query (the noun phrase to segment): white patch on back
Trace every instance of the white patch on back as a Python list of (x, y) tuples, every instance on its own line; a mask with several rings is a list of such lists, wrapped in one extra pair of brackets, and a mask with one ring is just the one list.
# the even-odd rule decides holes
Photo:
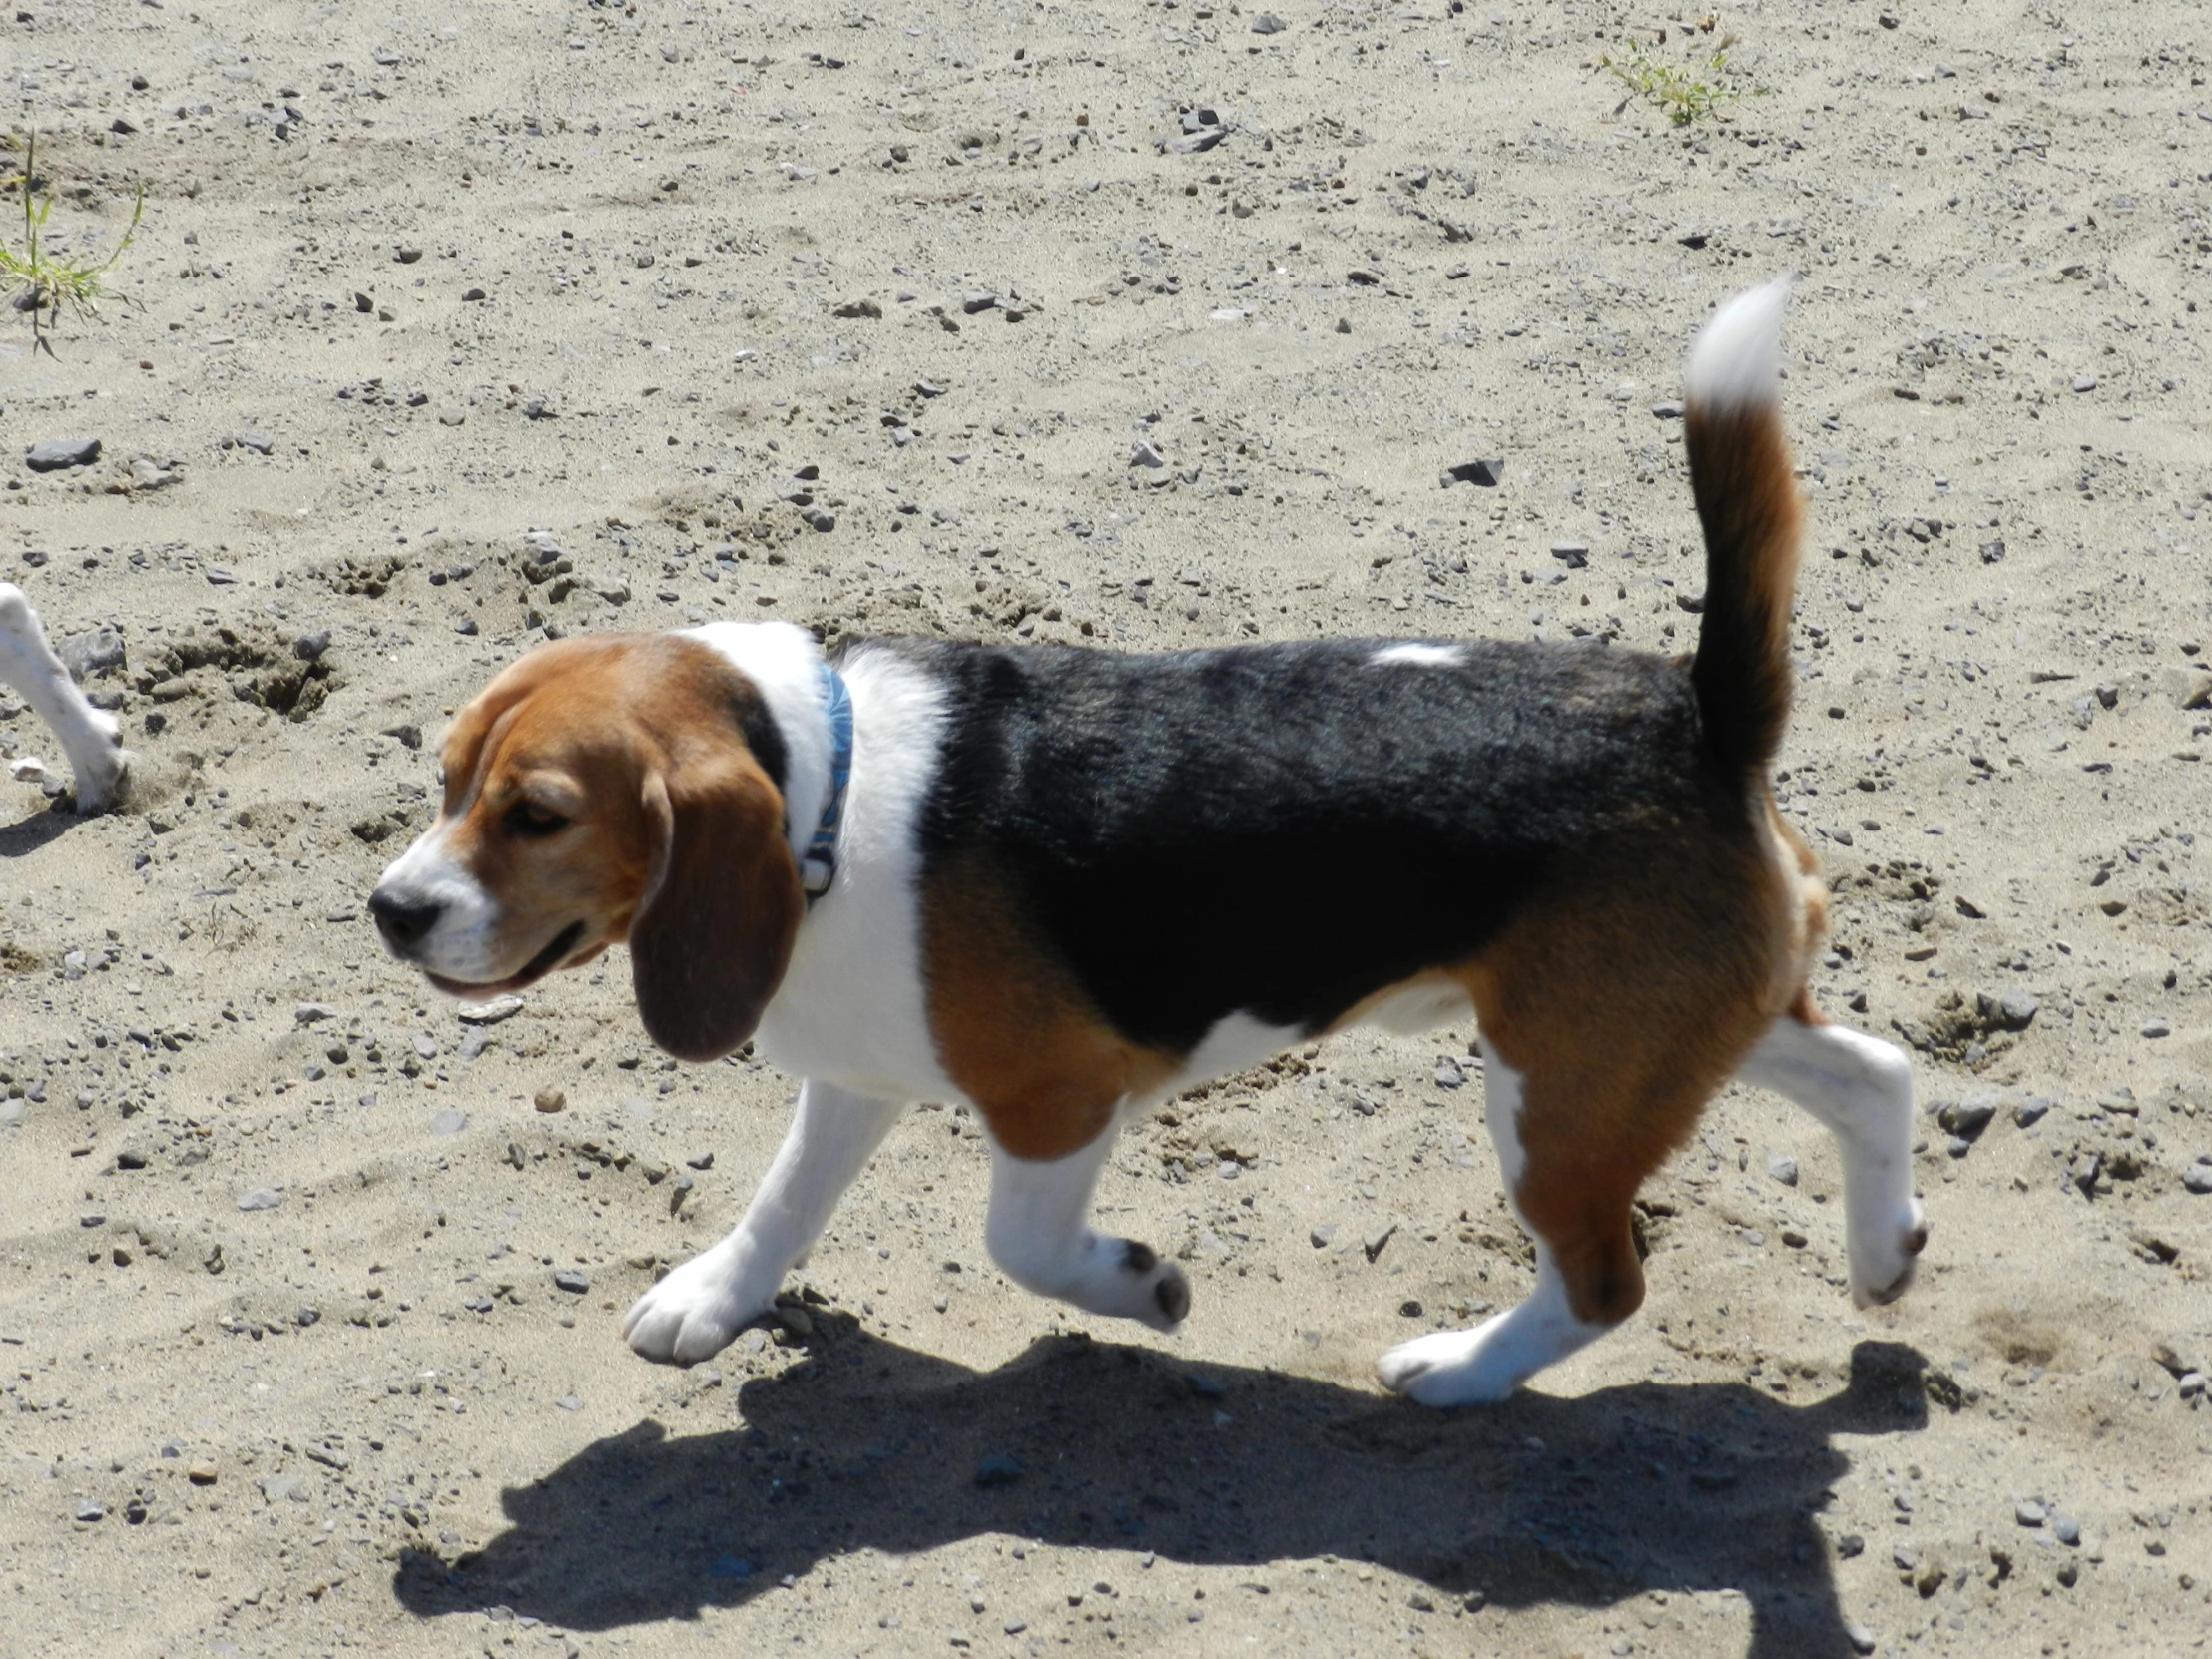
[(1400, 642), (1381, 647), (1369, 660), (1371, 666), (1406, 665), (1436, 667), (1457, 667), (1463, 662), (1463, 653), (1459, 647), (1415, 642)]

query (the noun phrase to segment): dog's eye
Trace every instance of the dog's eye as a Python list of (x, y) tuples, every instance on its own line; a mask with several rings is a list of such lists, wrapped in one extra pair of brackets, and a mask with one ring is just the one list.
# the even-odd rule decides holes
[(511, 833), (532, 838), (547, 836), (567, 827), (570, 820), (533, 803), (525, 801), (512, 806), (505, 818), (505, 826)]

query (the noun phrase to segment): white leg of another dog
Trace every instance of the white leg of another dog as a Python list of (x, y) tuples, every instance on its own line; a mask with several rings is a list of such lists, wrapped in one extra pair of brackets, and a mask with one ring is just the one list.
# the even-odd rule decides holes
[(723, 1241), (668, 1274), (636, 1301), (624, 1321), (624, 1337), (636, 1353), (654, 1362), (690, 1365), (710, 1358), (770, 1308), (787, 1272), (809, 1253), (841, 1198), (904, 1109), (904, 1102), (888, 1102), (816, 1081), (804, 1083), (790, 1130), (742, 1221)]
[(64, 749), (75, 778), (77, 811), (87, 815), (101, 812), (114, 803), (130, 757), (119, 746), (119, 726), (112, 716), (92, 708), (51, 648), (37, 616), (18, 587), (0, 583), (0, 681), (15, 689), (53, 732)]
[(1138, 1320), (1160, 1330), (1172, 1330), (1188, 1312), (1190, 1295), (1186, 1277), (1174, 1262), (1161, 1260), (1148, 1244), (1098, 1235), (1088, 1224), (1097, 1178), (1118, 1133), (1118, 1123), (1070, 1156), (1049, 1162), (1018, 1159), (994, 1143), (992, 1183), (986, 1230), (987, 1246), (994, 1260), (1010, 1279), (1035, 1293), (1062, 1300), (1091, 1313)]
[[(1378, 1375), (1386, 1387), (1420, 1403), (1437, 1407), (1498, 1402), (1539, 1371), (1577, 1351), (1613, 1327), (1579, 1320), (1570, 1306), (1566, 1282), (1544, 1241), (1536, 1239), (1537, 1281), (1528, 1300), (1468, 1330), (1435, 1333), (1391, 1348), (1378, 1362)], [(1510, 1203), (1526, 1166), (1517, 1127), (1523, 1095), (1519, 1075), (1484, 1048), (1485, 1115)]]
[(1740, 1080), (1780, 1093), (1819, 1119), (1836, 1137), (1843, 1157), (1847, 1239), (1853, 1297), (1860, 1306), (1892, 1302), (1909, 1287), (1928, 1234), (1922, 1208), (1914, 1193), (1911, 1150), (1913, 1101), (1910, 1062), (1896, 1046), (1834, 1024), (1807, 1024), (1786, 1015), (1773, 1023), (1740, 1069)]

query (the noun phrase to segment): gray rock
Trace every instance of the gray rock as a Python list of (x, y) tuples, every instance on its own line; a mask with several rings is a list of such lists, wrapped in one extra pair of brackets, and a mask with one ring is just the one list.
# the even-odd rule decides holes
[(1567, 565), (1571, 569), (1581, 569), (1587, 567), (1589, 552), (1587, 543), (1577, 540), (1554, 541), (1550, 548), (1551, 556)]
[[(2212, 1161), (2201, 1159), (2190, 1165), (2183, 1175), (2183, 1184), (2187, 1191), (2199, 1195), (2212, 1194)], [(5, 1115), (0, 1115), (0, 1125), (7, 1122)], [(0, 1114), (4, 1114), (5, 1108), (0, 1106)]]
[(553, 1283), (557, 1289), (572, 1294), (580, 1295), (588, 1293), (591, 1287), (589, 1278), (582, 1270), (570, 1268), (558, 1270), (553, 1274)]
[(88, 1523), (97, 1522), (104, 1518), (105, 1509), (98, 1501), (88, 1499), (77, 1503), (74, 1512), (74, 1517), (77, 1521)]
[(2016, 1126), (2022, 1129), (2029, 1128), (2041, 1120), (2056, 1103), (2048, 1097), (2038, 1096), (2029, 1096), (2014, 1103), (2012, 1114)]
[(1662, 419), (1678, 419), (1683, 418), (1685, 411), (1684, 403), (1679, 400), (1668, 399), (1655, 403), (1651, 407), (1652, 416)]
[(1132, 444), (1128, 465), (1159, 469), (1166, 464), (1162, 453), (1148, 440), (1138, 440)]
[(270, 1187), (251, 1189), (237, 1200), (237, 1209), (242, 1212), (253, 1212), (276, 1209), (282, 1202), (281, 1190)]
[(961, 307), (963, 313), (973, 315), (996, 308), (1000, 301), (995, 293), (984, 291), (971, 291), (962, 294)]
[(698, 1171), (706, 1171), (712, 1169), (715, 1161), (715, 1153), (709, 1149), (686, 1159), (687, 1166)]
[(24, 1103), (17, 1099), (0, 1100), (0, 1128), (12, 1128), (20, 1126), (24, 1117)]
[(2096, 377), (2087, 375), (2081, 375), (2074, 378), (2072, 382), (2072, 390), (2077, 393), (2085, 393), (2097, 389), (2098, 381)]
[(1320, 1224), (1310, 1230), (1310, 1243), (1316, 1250), (1326, 1248), (1334, 1239), (1338, 1230), (1336, 1224)]
[(2081, 1536), (2079, 1524), (2073, 1517), (2062, 1515), (2056, 1515), (2051, 1522), (2051, 1531), (2060, 1543), (2069, 1547), (2078, 1546)]
[(315, 1002), (301, 1002), (295, 1004), (293, 1012), (295, 1023), (302, 1026), (309, 1026), (336, 1016), (337, 1011), (332, 1005)]
[(134, 457), (128, 465), (133, 487), (142, 490), (155, 490), (168, 487), (182, 481), (176, 471), (164, 467), (146, 457)]
[(1454, 1062), (1446, 1060), (1436, 1066), (1433, 1073), (1433, 1080), (1438, 1087), (1446, 1089), (1455, 1089), (1464, 1085), (1464, 1074)]
[(1497, 487), (1502, 481), (1505, 461), (1498, 459), (1478, 459), (1453, 465), (1445, 470), (1440, 481), (1446, 487), (1455, 482), (1471, 483), (1483, 487)]
[(304, 1477), (295, 1473), (267, 1476), (259, 1483), (266, 1500), (273, 1504), (285, 1501), (303, 1503), (307, 1501)]
[(2159, 1039), (2170, 1035), (2172, 1030), (2170, 1021), (2162, 1017), (2154, 1017), (2145, 1021), (2140, 1029), (2141, 1036), (2147, 1039)]
[(624, 579), (616, 575), (599, 575), (589, 579), (588, 586), (601, 599), (610, 604), (618, 605), (627, 603), (632, 596), (630, 587)]
[(1398, 1223), (1394, 1219), (1376, 1224), (1364, 1233), (1362, 1241), (1363, 1249), (1370, 1263), (1377, 1260), (1397, 1229)]
[(1977, 991), (1975, 997), (1975, 1012), (1982, 1025), (1993, 1030), (2022, 1030), (2036, 1013), (2036, 1004), (2033, 998), (2021, 992), (2000, 993)]
[(1937, 1114), (1939, 1124), (1954, 1135), (1970, 1141), (1981, 1133), (1993, 1119), (1997, 1110), (1999, 1097), (1990, 1091), (1981, 1091), (1939, 1107)]
[(295, 656), (303, 661), (312, 662), (319, 660), (327, 651), (331, 642), (330, 630), (321, 629), (302, 633), (295, 638), (292, 649)]
[(428, 1131), (432, 1137), (448, 1137), (459, 1134), (468, 1126), (467, 1114), (459, 1109), (448, 1107), (437, 1112), (430, 1121)]
[(1272, 13), (1262, 12), (1254, 20), (1251, 26), (1251, 32), (1264, 36), (1277, 34), (1286, 30), (1289, 26), (1279, 17)]
[(2020, 1526), (2028, 1528), (2041, 1528), (2048, 1518), (2048, 1508), (2040, 1502), (2021, 1501), (2015, 1504), (2015, 1520)]
[(273, 451), (276, 441), (270, 434), (252, 430), (240, 434), (237, 440), (239, 446), (267, 455)]
[(458, 1016), (463, 1023), (484, 1026), (495, 1025), (518, 1014), (524, 1007), (524, 1000), (518, 996), (502, 996), (485, 1003), (462, 1006)]
[(558, 1408), (568, 1412), (580, 1412), (583, 1408), (583, 1403), (578, 1395), (571, 1394), (560, 1397), (554, 1402)]
[(1795, 1187), (1799, 1179), (1799, 1166), (1794, 1156), (1782, 1153), (1773, 1153), (1768, 1157), (1767, 1168), (1770, 1178), (1786, 1186)]
[(25, 463), (34, 472), (46, 472), (91, 464), (101, 456), (103, 442), (97, 438), (46, 440), (33, 445), (26, 451)]
[(1855, 1622), (1848, 1622), (1844, 1628), (1845, 1637), (1855, 1654), (1868, 1655), (1875, 1653), (1878, 1644), (1876, 1635), (1865, 1625)]

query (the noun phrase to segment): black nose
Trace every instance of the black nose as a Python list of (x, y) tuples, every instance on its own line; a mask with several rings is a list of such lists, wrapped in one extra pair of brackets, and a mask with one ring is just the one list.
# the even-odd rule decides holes
[(371, 893), (368, 904), (382, 935), (394, 950), (403, 951), (420, 941), (438, 921), (444, 907), (437, 902), (402, 897), (380, 888)]

